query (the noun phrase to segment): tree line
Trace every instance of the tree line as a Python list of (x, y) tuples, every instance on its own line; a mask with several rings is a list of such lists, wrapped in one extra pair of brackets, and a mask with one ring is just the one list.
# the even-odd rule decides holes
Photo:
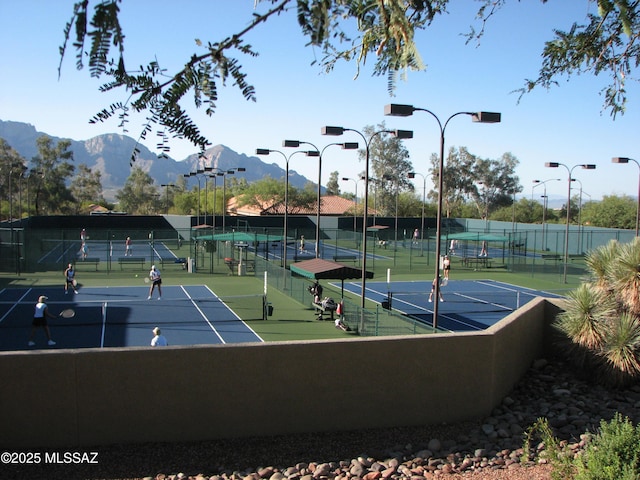
[[(92, 204), (133, 214), (146, 215), (167, 213), (183, 215), (223, 215), (225, 202), (236, 196), (238, 206), (251, 206), (263, 210), (284, 202), (285, 180), (268, 177), (249, 183), (242, 177), (222, 177), (227, 186), (207, 180), (203, 189), (200, 184), (189, 186), (187, 178), (181, 176), (172, 184), (161, 186), (146, 172), (134, 165), (122, 189), (116, 193), (117, 204), (108, 203), (103, 196), (100, 170), (93, 171), (86, 164), (74, 165), (69, 140), (61, 140), (56, 144), (47, 135), (36, 139), (37, 154), (29, 163), (0, 137), (0, 219), (21, 218), (33, 215), (71, 215), (88, 213)], [(519, 161), (509, 152), (497, 159), (487, 159), (476, 156), (463, 147), (451, 147), (445, 160), (443, 202), (445, 216), (452, 218), (486, 218), (490, 220), (526, 223), (565, 223), (567, 218), (566, 203), (561, 209), (548, 209), (538, 200), (515, 197), (524, 190), (515, 171)], [(424, 205), (425, 217), (436, 217), (437, 190), (415, 189), (411, 179), (420, 175), (425, 189), (428, 180), (437, 185), (438, 159), (436, 154), (431, 155), (431, 168), (423, 175), (414, 171), (408, 152), (399, 140), (389, 135), (375, 135), (370, 146), (370, 160), (371, 164), (369, 208), (381, 216), (421, 217)], [(569, 217), (571, 223), (598, 227), (632, 229), (636, 223), (637, 199), (627, 195), (609, 195), (598, 201), (584, 201), (577, 192), (571, 199)], [(289, 212), (295, 214), (296, 210), (315, 208), (317, 186), (309, 181), (303, 189), (289, 185), (288, 200)], [(333, 171), (326, 186), (326, 195), (338, 195), (354, 200), (354, 194), (341, 193), (339, 171)], [(365, 206), (361, 203), (363, 191), (359, 190), (359, 199), (347, 215), (361, 215)], [(369, 134), (385, 127), (381, 125), (367, 126), (362, 130)], [(363, 173), (356, 179), (343, 179), (363, 184)], [(361, 150), (358, 155), (364, 160), (365, 151)]]

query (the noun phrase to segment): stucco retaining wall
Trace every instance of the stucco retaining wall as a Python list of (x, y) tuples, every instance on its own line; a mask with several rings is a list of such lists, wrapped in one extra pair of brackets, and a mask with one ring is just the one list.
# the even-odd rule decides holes
[(513, 387), (534, 359), (544, 354), (548, 338), (548, 324), (559, 308), (553, 302), (539, 298), (484, 332), (474, 333), (255, 344), (156, 348), (88, 349), (0, 353), (0, 422), (2, 433), (0, 444), (13, 447), (43, 447), (82, 446), (155, 441), (193, 441), (207, 439), (455, 422), (487, 415)]

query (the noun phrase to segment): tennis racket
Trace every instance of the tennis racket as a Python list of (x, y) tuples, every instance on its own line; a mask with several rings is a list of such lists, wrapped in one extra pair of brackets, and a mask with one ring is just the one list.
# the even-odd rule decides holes
[(145, 277), (144, 280), (144, 281), (146, 284), (150, 283), (150, 279), (149, 277)]
[(60, 312), (59, 316), (65, 318), (73, 318), (75, 315), (75, 311), (72, 309), (66, 309), (61, 312)]
[(440, 285), (443, 287), (448, 285), (448, 278), (444, 277), (445, 278), (442, 278)]

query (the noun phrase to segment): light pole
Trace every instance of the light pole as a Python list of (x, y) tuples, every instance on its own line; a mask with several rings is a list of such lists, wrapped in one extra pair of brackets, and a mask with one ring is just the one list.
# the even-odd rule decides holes
[(357, 215), (358, 195), (357, 197), (358, 183), (359, 181), (365, 179), (363, 178), (357, 179), (346, 177), (342, 177), (343, 182), (344, 181), (353, 181), (354, 183), (355, 189), (354, 216), (354, 235), (357, 230)]
[(415, 179), (416, 175), (422, 177), (423, 181), (423, 193), (421, 215), (421, 243), (420, 256), (424, 256), (423, 250), (424, 238), (424, 230), (425, 214), (426, 192), (426, 176), (422, 174), (415, 172), (409, 172), (407, 175), (409, 179)]
[(399, 116), (412, 116), (414, 111), (423, 111), (431, 115), (437, 122), (440, 129), (440, 152), (438, 172), (438, 194), (436, 228), (436, 262), (434, 284), (434, 298), (436, 299), (433, 310), (433, 329), (437, 328), (439, 288), (441, 239), (442, 210), (443, 192), (445, 132), (447, 126), (450, 120), (459, 115), (467, 115), (471, 116), (474, 122), (483, 123), (497, 123), (501, 121), (501, 114), (492, 112), (458, 112), (452, 115), (442, 124), (438, 116), (431, 111), (427, 109), (415, 107), (411, 105), (391, 104), (385, 106), (384, 115)]
[(397, 175), (393, 174), (384, 174), (382, 177), (383, 180), (391, 181), (395, 181), (395, 198), (394, 231), (394, 268), (396, 265), (396, 255), (398, 243), (398, 202), (399, 184), (399, 180)]
[(559, 162), (546, 162), (545, 166), (549, 168), (557, 168), (562, 165), (568, 172), (568, 184), (567, 211), (565, 235), (564, 256), (563, 283), (567, 283), (566, 279), (567, 275), (568, 261), (568, 248), (569, 234), (570, 212), (571, 190), (572, 173), (575, 168), (580, 167), (583, 169), (592, 170), (596, 169), (596, 165), (592, 164), (578, 164), (571, 167)]
[(581, 215), (583, 202), (582, 201), (584, 194), (591, 198), (590, 194), (583, 191), (583, 186), (581, 181), (575, 177), (570, 180), (573, 182), (578, 182), (580, 186), (579, 191), (579, 195), (578, 218), (578, 232), (579, 236), (578, 241), (578, 253), (583, 253), (582, 246), (582, 229), (583, 231), (582, 224)]
[(233, 175), (237, 172), (245, 172), (247, 168), (241, 167), (234, 167), (229, 169), (218, 172), (217, 175), (223, 177), (223, 223), (222, 225), (223, 229), (223, 233), (226, 233), (226, 221), (227, 210), (226, 187), (226, 175)]
[(365, 302), (366, 298), (366, 271), (367, 249), (367, 227), (368, 205), (369, 173), (370, 145), (373, 139), (378, 135), (386, 133), (394, 135), (397, 139), (406, 139), (413, 138), (413, 132), (404, 130), (383, 130), (374, 132), (370, 137), (368, 141), (360, 131), (350, 128), (331, 126), (326, 126), (321, 129), (321, 135), (338, 136), (343, 134), (347, 131), (351, 131), (359, 135), (363, 140), (365, 144), (365, 164), (364, 187), (365, 191), (364, 196), (363, 221), (362, 256), (362, 274), (361, 297), (361, 306), (363, 310), (362, 314), (364, 315)]
[(319, 152), (318, 159), (318, 174), (316, 216), (316, 245), (315, 250), (316, 258), (320, 257), (321, 212), (321, 187), (322, 165), (322, 159), (324, 152), (329, 146), (338, 145), (345, 149), (358, 149), (358, 143), (332, 143), (327, 145), (320, 151), (315, 145), (310, 142), (295, 140), (283, 140), (283, 146), (286, 147), (298, 148), (304, 144), (312, 146), (315, 150)]
[(316, 146), (310, 142), (294, 140), (283, 140), (283, 147), (288, 147), (299, 148), (303, 144), (312, 146), (318, 154), (318, 173), (317, 192), (317, 196), (316, 232), (315, 257), (319, 259), (320, 252), (320, 248), (319, 244), (320, 240), (320, 224), (321, 202), (321, 181), (322, 159), (322, 154)]
[(488, 233), (488, 221), (489, 199), (487, 189), (486, 182), (482, 181), (478, 181), (477, 183), (478, 185), (482, 185), (482, 191), (484, 199), (484, 212), (483, 216), (485, 220), (485, 233)]
[(288, 232), (288, 197), (289, 175), (289, 161), (296, 153), (305, 153), (306, 155), (311, 157), (320, 155), (318, 151), (301, 151), (301, 150), (293, 152), (287, 157), (282, 151), (260, 148), (255, 150), (257, 155), (268, 155), (273, 152), (281, 154), (285, 160), (285, 177), (284, 208), (283, 243), (283, 248), (282, 265), (285, 270), (287, 266), (287, 254)]
[(640, 163), (636, 160), (626, 157), (612, 157), (612, 163), (625, 164), (631, 162), (635, 163), (639, 167), (638, 187), (637, 206), (635, 234), (637, 238), (639, 234), (640, 210)]
[[(211, 170), (207, 170), (209, 173), (208, 178), (212, 178), (214, 182), (213, 195), (213, 216), (212, 220), (213, 234), (215, 234), (216, 223), (216, 219), (217, 187), (217, 182), (218, 172), (214, 172), (213, 167)], [(214, 169), (217, 170), (219, 169)]]
[(200, 222), (200, 191), (201, 187), (200, 178), (198, 177), (196, 172), (191, 172), (187, 174), (183, 174), (183, 177), (187, 178), (195, 176), (198, 181), (198, 198), (197, 217), (197, 223), (199, 226)]
[(176, 188), (176, 185), (172, 184), (161, 184), (161, 187), (166, 187), (166, 214), (168, 214), (169, 208), (169, 187), (174, 188)]
[(546, 233), (545, 226), (546, 216), (546, 212), (548, 200), (546, 189), (546, 183), (550, 181), (562, 181), (558, 178), (556, 179), (548, 179), (543, 181), (539, 180), (533, 180), (534, 185), (532, 187), (532, 201), (533, 199), (533, 191), (537, 186), (542, 185), (543, 187), (543, 209), (542, 228), (542, 232), (543, 238), (542, 245), (543, 251), (546, 251)]
[(546, 183), (550, 181), (562, 181), (559, 178), (555, 179), (548, 179), (543, 181), (537, 180), (532, 181), (537, 184), (532, 187), (532, 199), (533, 197), (533, 189), (537, 187), (538, 185), (543, 184), (543, 207), (542, 230), (543, 239), (542, 246), (544, 251), (546, 251), (546, 244), (547, 240), (546, 229), (546, 213), (548, 202), (548, 198), (546, 190)]

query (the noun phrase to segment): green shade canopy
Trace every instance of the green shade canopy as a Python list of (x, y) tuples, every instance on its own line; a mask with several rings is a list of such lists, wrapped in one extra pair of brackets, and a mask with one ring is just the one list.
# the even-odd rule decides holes
[(459, 233), (446, 235), (442, 235), (442, 239), (456, 240), (479, 241), (488, 241), (505, 242), (509, 240), (508, 237), (493, 234), (468, 232)]
[[(306, 278), (314, 280), (327, 279), (338, 279), (342, 281), (342, 291), (341, 296), (344, 297), (344, 279), (362, 279), (362, 269), (348, 266), (337, 262), (317, 258), (295, 263), (290, 265), (291, 272)], [(366, 278), (373, 278), (373, 272), (366, 271)]]
[[(203, 240), (226, 241), (240, 242), (269, 241), (282, 241), (283, 237), (279, 235), (270, 235), (253, 233), (243, 232), (233, 232), (229, 233), (225, 233), (212, 235), (205, 235), (197, 236), (195, 240)], [(291, 240), (296, 240), (294, 239), (288, 238)]]

